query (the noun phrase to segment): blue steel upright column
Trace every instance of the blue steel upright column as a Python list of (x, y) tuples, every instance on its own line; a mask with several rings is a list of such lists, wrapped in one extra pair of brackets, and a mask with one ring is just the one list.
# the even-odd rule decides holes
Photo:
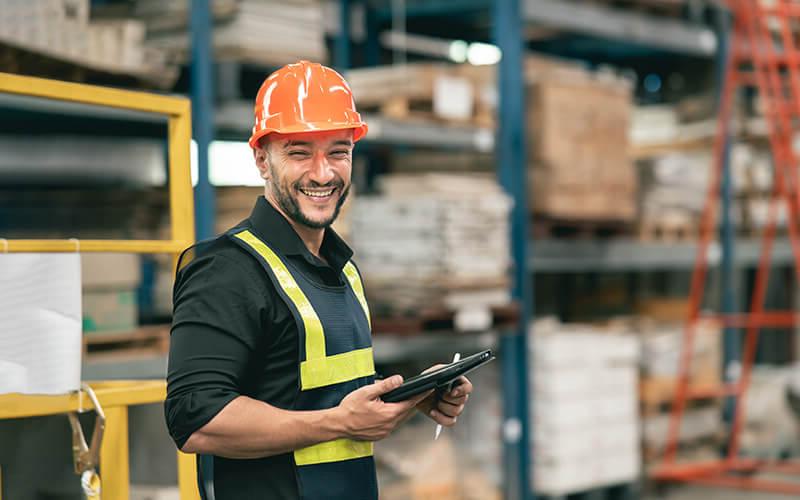
[(198, 152), (198, 182), (195, 188), (195, 214), (197, 239), (202, 240), (214, 236), (215, 201), (213, 188), (210, 184), (208, 150), (214, 134), (212, 55), (212, 24), (209, 0), (191, 0), (191, 89), (193, 137), (197, 144)]
[[(721, 223), (719, 228), (721, 245), (720, 278), (722, 314), (732, 314), (739, 311), (738, 303), (739, 279), (740, 268), (735, 264), (735, 230), (732, 218), (732, 206), (733, 190), (730, 160), (731, 138), (728, 124), (725, 128), (726, 134), (723, 152), (723, 167), (720, 197), (721, 201)], [(724, 86), (732, 84), (726, 78), (731, 62), (729, 58), (731, 25), (732, 20), (726, 10), (717, 7), (716, 12), (718, 51), (716, 58), (718, 106), (719, 110)], [(731, 384), (738, 383), (741, 359), (741, 339), (740, 330), (736, 328), (725, 328), (723, 335), (723, 359), (722, 374), (725, 381)], [(724, 422), (733, 422), (736, 400), (735, 396), (729, 396), (724, 400), (723, 411)]]
[(351, 64), (350, 49), (350, 33), (351, 29), (350, 16), (350, 0), (339, 0), (339, 33), (335, 40), (334, 51), (334, 62), (335, 68), (341, 72), (350, 68)]
[(515, 332), (501, 336), (502, 375), (504, 407), (503, 437), (504, 443), (505, 495), (507, 499), (528, 499), (533, 497), (530, 462), (529, 413), (531, 400), (528, 396), (527, 327), (533, 312), (532, 278), (528, 271), (528, 211), (527, 198), (524, 103), (522, 15), (519, 0), (496, 0), (493, 4), (494, 38), (502, 53), (498, 76), (498, 134), (495, 148), (499, 179), (506, 192), (515, 199), (511, 217), (514, 295), (520, 306), (519, 326)]

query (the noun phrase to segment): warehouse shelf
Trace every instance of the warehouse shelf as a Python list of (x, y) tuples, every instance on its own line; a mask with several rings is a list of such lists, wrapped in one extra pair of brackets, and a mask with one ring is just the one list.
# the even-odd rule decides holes
[(48, 72), (46, 76), (50, 77), (74, 80), (77, 76), (83, 81), (105, 82), (121, 84), (129, 84), (145, 88), (153, 87), (160, 89), (170, 88), (178, 78), (178, 68), (173, 66), (156, 68), (133, 68), (103, 64), (87, 60), (85, 56), (67, 54), (49, 47), (27, 45), (6, 36), (0, 36), (0, 51), (7, 56), (7, 60), (16, 61), (17, 66), (13, 66), (8, 70), (17, 73), (25, 73), (33, 67), (38, 75), (41, 68), (46, 68)]
[(497, 349), (499, 333), (491, 329), (490, 331), (469, 333), (461, 332), (444, 332), (440, 333), (426, 332), (421, 335), (410, 336), (406, 335), (377, 334), (373, 336), (373, 348), (376, 364), (391, 363), (424, 358), (441, 358), (443, 363), (452, 357), (455, 352), (470, 353), (485, 349)]
[(696, 56), (711, 57), (716, 53), (718, 42), (715, 32), (705, 27), (674, 19), (668, 19), (586, 3), (563, 0), (523, 0), (523, 16), (528, 23), (546, 26), (598, 37)]
[(164, 379), (166, 375), (167, 355), (145, 355), (147, 356), (99, 360), (84, 360), (82, 364), (82, 380), (105, 380), (128, 379)]
[[(424, 358), (440, 358), (444, 361), (451, 358), (454, 352), (470, 353), (485, 349), (497, 349), (499, 334), (496, 330), (468, 333), (460, 332), (449, 332), (435, 333), (427, 332), (423, 335), (405, 335), (377, 334), (373, 336), (374, 361), (379, 364), (396, 363)], [(151, 354), (133, 357), (123, 357), (97, 360), (87, 359), (82, 363), (82, 380), (151, 379), (155, 378), (162, 379), (166, 377), (167, 369), (167, 356)]]
[[(716, 120), (694, 124), (682, 124), (677, 127), (678, 135), (670, 140), (642, 141), (635, 141), (631, 144), (630, 157), (637, 160), (650, 158), (678, 152), (705, 151), (711, 151), (716, 137)], [(752, 118), (742, 125), (735, 126), (735, 130), (732, 134), (736, 142), (758, 143), (763, 144), (767, 142), (766, 125), (763, 118)]]
[[(363, 117), (371, 129), (363, 141), (381, 144), (429, 147), (440, 149), (466, 149), (481, 152), (491, 152), (494, 147), (494, 132), (491, 128), (450, 125), (428, 121), (398, 120), (364, 113)], [(250, 133), (252, 126), (252, 103), (248, 101), (232, 101), (220, 105), (216, 111), (215, 126), (220, 132), (237, 134), (244, 138)]]
[(137, 122), (149, 124), (167, 124), (167, 118), (166, 114), (153, 113), (103, 106), (97, 106), (73, 102), (61, 101), (4, 93), (0, 93), (0, 110), (45, 114), (55, 114), (88, 119), (119, 120), (129, 122)]
[[(568, 240), (547, 239), (532, 241), (528, 261), (528, 269), (532, 272), (572, 272), (605, 271), (691, 270), (695, 261), (697, 242), (693, 241), (669, 242), (645, 242), (634, 240)], [(760, 240), (748, 239), (738, 241), (736, 248), (735, 263), (741, 266), (751, 266), (757, 263), (761, 247)], [(773, 250), (772, 259), (775, 265), (791, 264), (792, 260), (792, 252), (788, 237), (776, 240)], [(708, 261), (710, 265), (717, 265), (721, 258), (721, 246), (715, 243), (710, 246)]]

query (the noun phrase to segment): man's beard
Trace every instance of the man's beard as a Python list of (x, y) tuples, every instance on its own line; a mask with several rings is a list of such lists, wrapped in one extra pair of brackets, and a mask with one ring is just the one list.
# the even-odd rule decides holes
[[(342, 179), (337, 179), (327, 186), (336, 188), (340, 193), (332, 216), (328, 219), (320, 221), (315, 221), (310, 219), (303, 214), (296, 199), (291, 190), (281, 183), (275, 181), (276, 178), (274, 170), (271, 175), (272, 180), (270, 183), (273, 196), (284, 213), (294, 221), (305, 226), (316, 229), (321, 229), (329, 227), (336, 219), (349, 193), (350, 185), (344, 186)], [(297, 193), (303, 185), (298, 181), (292, 187)], [(325, 187), (323, 186), (315, 185), (310, 187)]]

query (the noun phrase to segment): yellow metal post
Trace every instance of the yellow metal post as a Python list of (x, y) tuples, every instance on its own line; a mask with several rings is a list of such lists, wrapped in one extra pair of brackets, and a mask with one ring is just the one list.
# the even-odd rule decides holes
[(178, 478), (180, 497), (181, 500), (200, 500), (197, 482), (196, 455), (192, 454), (185, 454), (178, 450)]
[(105, 409), (106, 419), (106, 425), (104, 437), (101, 448), (100, 461), (100, 476), (102, 481), (101, 498), (112, 500), (129, 500), (129, 463), (128, 428), (128, 409), (125, 405)]
[[(184, 98), (65, 82), (17, 75), (0, 72), (0, 94), (4, 93), (160, 114), (168, 117), (168, 154), (171, 236), (170, 240), (8, 240), (1, 238), (3, 252), (111, 252), (134, 253), (170, 253), (176, 260), (184, 249), (194, 243), (194, 205), (190, 169), (191, 109), (189, 100)], [(163, 402), (165, 395), (165, 381), (145, 381), (96, 382), (91, 384), (106, 412), (106, 425), (100, 459), (100, 473), (103, 480), (102, 498), (114, 500), (129, 500), (128, 405)], [(19, 418), (72, 412), (90, 406), (83, 393), (48, 396), (36, 396), (16, 394), (0, 394), (0, 418)], [(194, 456), (178, 453), (179, 485), (182, 500), (199, 500)]]
[(185, 108), (182, 113), (170, 116), (168, 129), (169, 149), (170, 200), (172, 241), (193, 242), (195, 238), (194, 217), (194, 202), (190, 169), (190, 150), (191, 132), (190, 103), (185, 101)]

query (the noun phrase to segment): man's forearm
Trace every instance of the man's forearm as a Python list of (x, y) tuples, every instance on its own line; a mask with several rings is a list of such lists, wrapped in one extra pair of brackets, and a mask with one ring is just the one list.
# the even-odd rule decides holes
[(208, 423), (193, 433), (182, 448), (183, 452), (209, 454), (230, 458), (258, 458), (285, 453), (323, 442), (345, 437), (344, 429), (336, 417), (335, 409), (311, 411), (292, 411), (280, 409), (263, 402), (243, 396), (239, 396), (228, 404)]

